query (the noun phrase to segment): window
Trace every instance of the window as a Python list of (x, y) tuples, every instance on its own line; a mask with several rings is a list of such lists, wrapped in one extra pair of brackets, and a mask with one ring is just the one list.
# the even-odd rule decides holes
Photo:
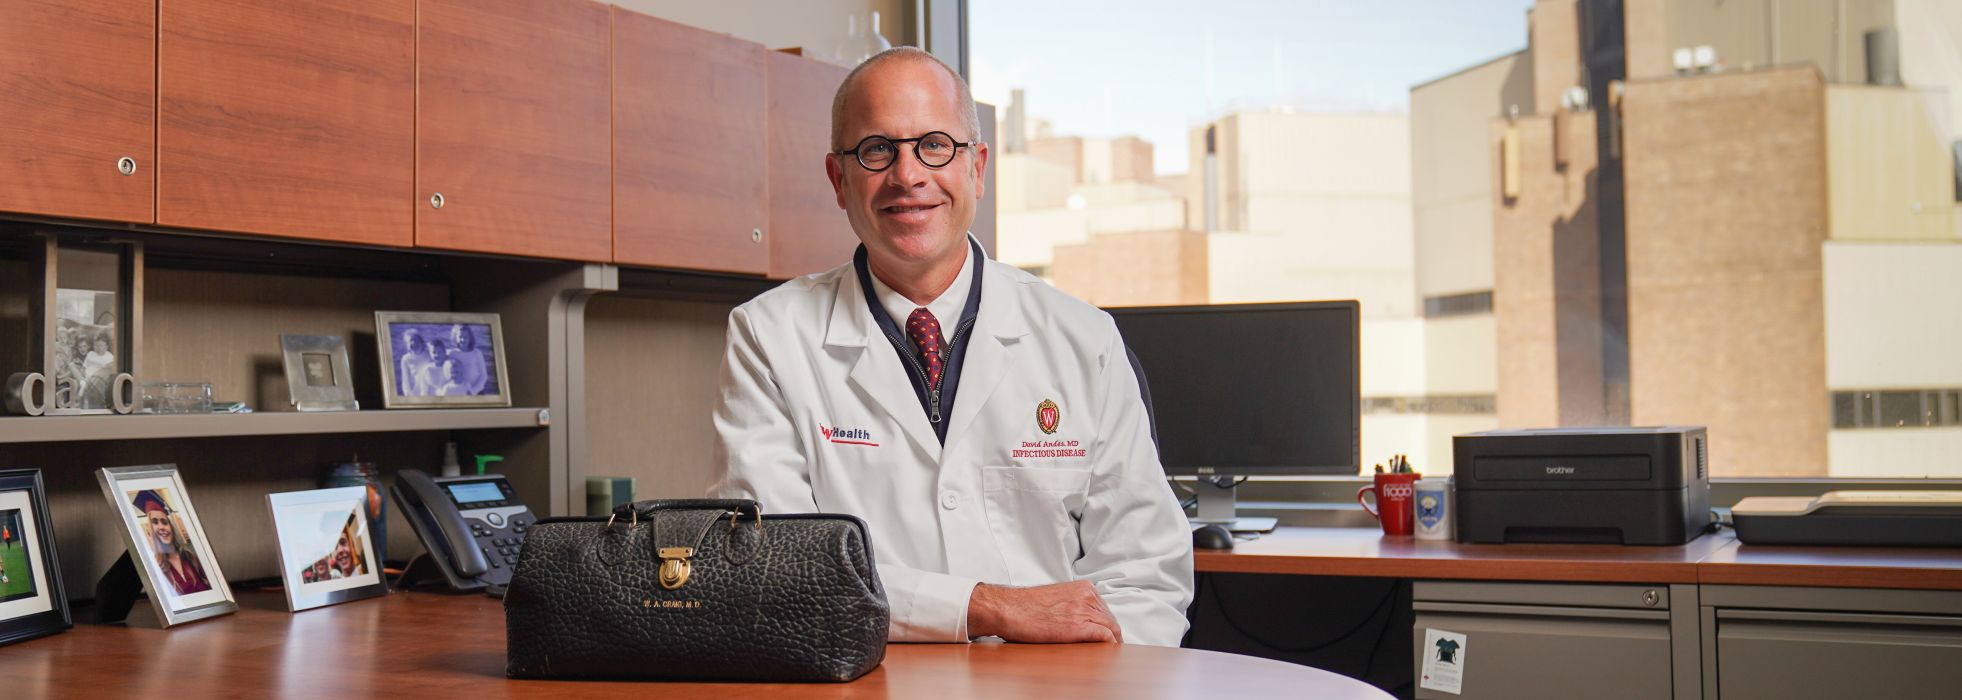
[(1708, 426), (1712, 476), (1962, 478), (1962, 242), (1962, 117), (1962, 15), (1942, 0), (1851, 0), (1820, 4), (1741, 0), (1400, 0), (1396, 2), (1137, 2), (1120, 9), (1015, 0), (970, 5), (972, 81), (977, 98), (997, 105), (998, 257), (1104, 306), (1356, 299), (1363, 308), (1363, 464), (1406, 453), (1428, 474), (1450, 471), (1452, 435), (1502, 427), (1687, 424)]

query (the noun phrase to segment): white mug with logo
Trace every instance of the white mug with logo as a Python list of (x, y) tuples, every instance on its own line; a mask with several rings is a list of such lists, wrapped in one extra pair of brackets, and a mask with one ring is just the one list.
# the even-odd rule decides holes
[(1428, 540), (1453, 540), (1452, 487), (1451, 479), (1447, 478), (1424, 478), (1415, 482), (1412, 504), (1414, 511), (1414, 534), (1417, 539)]

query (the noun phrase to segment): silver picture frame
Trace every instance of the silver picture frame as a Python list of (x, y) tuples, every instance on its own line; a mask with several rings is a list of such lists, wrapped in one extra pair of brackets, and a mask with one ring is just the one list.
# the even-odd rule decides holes
[(285, 377), (288, 385), (291, 405), (296, 411), (307, 412), (354, 411), (360, 409), (355, 394), (347, 344), (341, 336), (324, 335), (281, 334), (280, 338)]
[[(103, 492), (122, 527), (117, 527), (160, 626), (167, 627), (237, 612), (238, 606), (175, 464), (101, 468), (96, 473)], [(167, 548), (189, 560), (188, 569), (195, 572), (190, 591), (180, 588), (163, 569)], [(171, 543), (162, 547), (157, 544), (162, 528), (153, 523), (159, 517), (166, 520)], [(150, 515), (152, 498), (161, 499), (161, 516)]]
[(422, 312), (376, 311), (377, 346), (384, 408), (509, 407), (512, 401), (500, 316), (490, 313)]
[(267, 494), (267, 505), (273, 521), (280, 563), (280, 571), (289, 611), (294, 612), (388, 594), (389, 587), (374, 546), (366, 510), (368, 490), (364, 485), (335, 488)]

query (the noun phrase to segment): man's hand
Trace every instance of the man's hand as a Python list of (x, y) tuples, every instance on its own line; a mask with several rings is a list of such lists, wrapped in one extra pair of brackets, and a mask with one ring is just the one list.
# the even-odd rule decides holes
[(968, 606), (968, 632), (972, 637), (996, 636), (1011, 642), (1043, 643), (1122, 642), (1122, 634), (1119, 624), (1088, 581), (1078, 581), (1030, 587), (1015, 587), (981, 584), (974, 588)]

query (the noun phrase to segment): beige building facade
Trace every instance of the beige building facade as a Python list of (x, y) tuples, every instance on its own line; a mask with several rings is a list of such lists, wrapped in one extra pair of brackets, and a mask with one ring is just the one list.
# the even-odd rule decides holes
[[(1710, 426), (1716, 475), (1913, 476), (1962, 472), (1962, 359), (1952, 351), (1961, 335), (1962, 241), (1956, 237), (1953, 96), (1962, 82), (1962, 13), (1955, 6), (1912, 0), (1815, 3), (1737, 0), (1630, 0), (1622, 20), (1627, 75), (1603, 98), (1577, 103), (1567, 93), (1587, 86), (1582, 2), (1542, 0), (1530, 11), (1528, 50), (1418, 86), (1411, 92), (1419, 291), (1429, 310), (1476, 307), (1478, 282), (1489, 277), (1498, 424), (1509, 426), (1690, 423)], [(1444, 130), (1468, 130), (1482, 118), (1490, 165), (1471, 169)], [(1459, 222), (1476, 211), (1460, 194), (1482, 186), (1493, 224), (1487, 233)], [(1460, 332), (1448, 343), (1430, 342), (1426, 361), (1460, 354), (1484, 339)], [(1675, 49), (1709, 47), (1714, 63), (1678, 71)], [(1866, 52), (1873, 41), (1899, 43), (1898, 54)], [(1461, 325), (1479, 316), (1459, 313), (1449, 319)]]

